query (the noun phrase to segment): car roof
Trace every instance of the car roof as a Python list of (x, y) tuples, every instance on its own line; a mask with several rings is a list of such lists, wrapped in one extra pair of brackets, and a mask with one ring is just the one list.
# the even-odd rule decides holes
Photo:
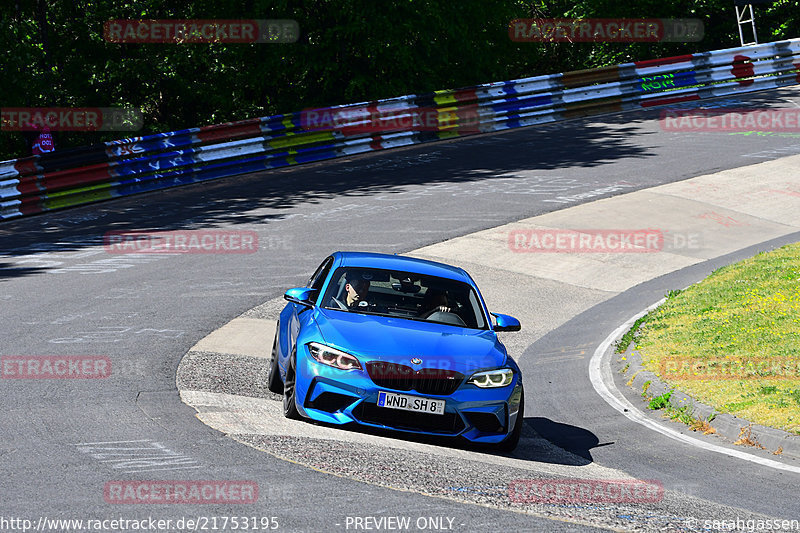
[(400, 270), (414, 273), (439, 277), (462, 281), (471, 285), (475, 284), (462, 268), (433, 261), (404, 256), (367, 252), (340, 251), (333, 254), (334, 258), (339, 260), (337, 266), (348, 267), (358, 267), (375, 268), (389, 270)]

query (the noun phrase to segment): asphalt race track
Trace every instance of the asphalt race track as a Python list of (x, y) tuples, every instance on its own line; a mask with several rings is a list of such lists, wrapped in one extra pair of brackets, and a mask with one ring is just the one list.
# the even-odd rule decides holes
[[(673, 289), (699, 280), (713, 268), (708, 264), (695, 265), (636, 287), (550, 329), (523, 323), (523, 334), (508, 343), (526, 362), (554, 352), (566, 355), (559, 365), (526, 365), (526, 439), (512, 457), (497, 456), (466, 448), (449, 449), (440, 443), (395, 439), (306, 425), (306, 435), (278, 439), (288, 461), (257, 448), (275, 449), (276, 442), (254, 434), (246, 446), (205, 425), (179, 397), (175, 374), (184, 355), (203, 337), (245, 312), (280, 297), (286, 288), (302, 285), (323, 257), (337, 249), (408, 252), (495, 226), (634, 191), (800, 153), (800, 136), (665, 132), (659, 126), (658, 109), (533, 128), (228, 179), (0, 224), (0, 309), (3, 356), (83, 355), (108, 357), (113, 370), (109, 378), (77, 380), (1, 379), (2, 518), (40, 519), (185, 518), (239, 516), (274, 517), (279, 531), (363, 531), (383, 517), (409, 517), (412, 530), (495, 531), (573, 531), (601, 529), (686, 530), (699, 526), (684, 519), (689, 515), (728, 520), (773, 517), (800, 520), (796, 489), (800, 475), (685, 446), (632, 422), (613, 410), (586, 384), (587, 359), (567, 356), (592, 352), (614, 328)], [(648, 506), (600, 505), (509, 506), (508, 480), (583, 477), (614, 479), (623, 476), (661, 482), (665, 497)], [(106, 231), (203, 229), (213, 228), (256, 231), (260, 248), (254, 254), (110, 254), (101, 246)], [(254, 504), (108, 504), (103, 493), (107, 483), (127, 480), (245, 480), (257, 483), (259, 498)], [(708, 102), (705, 106), (799, 107), (800, 92), (785, 90)], [(261, 369), (232, 357), (219, 379), (239, 374), (243, 383), (257, 384)], [(544, 315), (562, 316), (575, 305), (569, 294), (553, 294), (543, 306)], [(721, 265), (754, 254), (756, 249), (744, 249), (714, 262)], [(624, 440), (604, 438), (624, 426)], [(384, 521), (382, 530), (398, 530), (397, 523)], [(242, 393), (236, 382), (222, 385)]]

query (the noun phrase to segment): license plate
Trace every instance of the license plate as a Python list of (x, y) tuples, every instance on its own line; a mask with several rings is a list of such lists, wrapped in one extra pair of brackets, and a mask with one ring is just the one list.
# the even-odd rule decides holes
[(417, 412), (433, 414), (444, 414), (445, 408), (445, 400), (434, 399), (386, 392), (379, 392), (377, 405), (381, 407)]

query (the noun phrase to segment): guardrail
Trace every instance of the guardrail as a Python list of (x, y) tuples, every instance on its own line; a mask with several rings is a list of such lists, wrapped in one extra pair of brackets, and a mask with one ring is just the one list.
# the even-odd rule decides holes
[[(548, 75), (328, 108), (314, 111), (337, 119), (328, 125), (311, 124), (305, 111), (126, 139), (0, 162), (0, 220), (235, 175), (478, 133), (529, 126), (583, 116), (651, 107), (800, 84), (800, 39), (784, 41), (625, 64), (596, 69)], [(435, 112), (440, 126), (425, 131), (407, 123), (420, 109)], [(381, 116), (379, 125), (370, 117)]]

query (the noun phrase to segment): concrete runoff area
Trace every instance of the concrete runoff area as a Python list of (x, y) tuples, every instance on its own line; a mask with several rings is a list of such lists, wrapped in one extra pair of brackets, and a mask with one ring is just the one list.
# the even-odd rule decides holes
[(274, 321), (266, 321), (256, 318), (238, 317), (205, 337), (194, 346), (192, 350), (199, 351), (218, 352), (264, 358), (270, 358), (272, 343), (274, 333)]

